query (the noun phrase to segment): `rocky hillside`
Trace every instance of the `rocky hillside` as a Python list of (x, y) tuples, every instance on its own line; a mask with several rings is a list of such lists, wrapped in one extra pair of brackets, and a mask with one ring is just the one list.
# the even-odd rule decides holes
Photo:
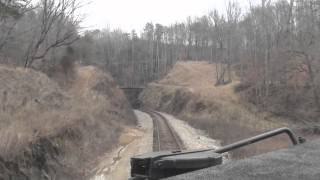
[(135, 124), (134, 115), (123, 93), (118, 89), (116, 84), (109, 75), (93, 67), (80, 67), (76, 68), (75, 76), (68, 88), (62, 88), (54, 81), (49, 78), (44, 74), (29, 69), (17, 68), (0, 67), (0, 179), (30, 179), (34, 180), (47, 179), (85, 179), (92, 173), (89, 171), (95, 164), (96, 158), (104, 154), (118, 143), (118, 138), (122, 130), (127, 126)]

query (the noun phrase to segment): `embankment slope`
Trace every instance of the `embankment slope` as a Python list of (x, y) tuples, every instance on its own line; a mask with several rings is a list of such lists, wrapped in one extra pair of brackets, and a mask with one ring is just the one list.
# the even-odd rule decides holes
[(86, 179), (90, 174), (89, 170), (95, 165), (95, 159), (105, 153), (116, 145), (121, 132), (127, 126), (135, 124), (134, 115), (123, 93), (118, 89), (116, 84), (109, 75), (94, 67), (77, 67), (75, 73), (74, 79), (67, 88), (62, 88), (54, 81), (49, 78), (44, 74), (29, 69), (4, 67), (0, 66), (0, 73), (0, 179), (30, 179), (34, 180), (43, 179)]
[[(181, 62), (177, 63), (169, 74), (157, 82), (149, 84), (140, 97), (141, 101), (143, 102), (144, 106), (149, 107), (175, 115), (182, 119), (187, 121), (191, 125), (206, 131), (213, 139), (221, 139), (224, 145), (243, 138), (251, 136), (263, 131), (287, 125), (284, 121), (280, 121), (274, 118), (269, 118), (263, 113), (259, 113), (254, 111), (244, 104), (239, 95), (234, 90), (240, 81), (235, 80), (230, 84), (222, 86), (215, 86), (216, 74), (215, 65), (204, 62), (194, 62)], [(256, 152), (267, 151), (268, 148), (257, 146), (253, 152), (237, 152), (239, 157), (249, 154), (255, 154)], [(265, 146), (275, 145), (275, 142), (265, 142)]]

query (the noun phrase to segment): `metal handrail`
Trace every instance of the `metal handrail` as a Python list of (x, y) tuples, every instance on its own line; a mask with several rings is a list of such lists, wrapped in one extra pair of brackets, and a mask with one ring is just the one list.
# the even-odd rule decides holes
[(223, 147), (214, 151), (214, 152), (219, 153), (223, 153), (231, 151), (257, 142), (282, 134), (287, 134), (289, 137), (293, 145), (297, 145), (303, 142), (299, 142), (298, 139), (294, 133), (290, 129), (285, 127), (286, 128), (282, 128), (278, 129), (268, 132), (258, 135), (257, 136), (242, 140), (237, 142)]

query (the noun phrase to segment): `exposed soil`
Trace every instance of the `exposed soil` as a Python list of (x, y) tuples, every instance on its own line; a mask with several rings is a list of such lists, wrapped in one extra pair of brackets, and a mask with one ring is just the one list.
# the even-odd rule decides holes
[(120, 180), (128, 180), (130, 173), (130, 158), (135, 155), (152, 152), (153, 136), (153, 121), (149, 115), (139, 111), (135, 111), (138, 120), (138, 124), (137, 128), (132, 129), (128, 129), (120, 138), (121, 146), (117, 148), (111, 152), (107, 153), (102, 159), (101, 157), (100, 164), (94, 171), (96, 175), (90, 179), (95, 180), (107, 180), (111, 179)]
[(135, 120), (129, 104), (121, 90), (118, 89), (115, 83), (109, 75), (93, 67), (77, 67), (74, 78), (65, 88), (43, 74), (30, 69), (16, 68), (0, 67), (0, 175), (0, 179), (28, 179), (36, 180), (49, 179), (86, 179), (91, 173), (87, 170), (96, 164), (96, 158), (114, 147), (118, 143), (118, 139), (122, 131), (128, 127), (135, 124)]

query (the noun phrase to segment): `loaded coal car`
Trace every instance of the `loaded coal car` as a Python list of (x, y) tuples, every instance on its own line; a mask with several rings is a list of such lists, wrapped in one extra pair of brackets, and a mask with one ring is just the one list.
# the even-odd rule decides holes
[(245, 146), (282, 134), (287, 134), (291, 141), (294, 146), (301, 144), (306, 141), (301, 137), (297, 138), (295, 134), (288, 128), (281, 128), (275, 130), (264, 133), (226, 146), (219, 149), (209, 149), (193, 151), (163, 151), (144, 154), (136, 156), (131, 158), (131, 176), (130, 180), (156, 180), (165, 178), (169, 178), (174, 176), (181, 175), (203, 169), (218, 166), (223, 164), (224, 154)]

